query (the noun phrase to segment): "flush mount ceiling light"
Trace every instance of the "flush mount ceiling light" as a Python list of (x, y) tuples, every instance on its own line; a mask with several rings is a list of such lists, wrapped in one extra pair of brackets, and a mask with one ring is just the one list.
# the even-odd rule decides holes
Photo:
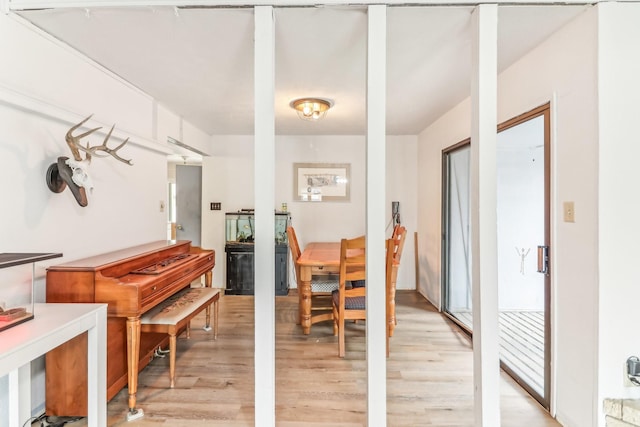
[(302, 98), (291, 101), (290, 106), (297, 111), (299, 117), (305, 120), (315, 121), (321, 119), (325, 116), (327, 111), (331, 108), (333, 104), (331, 100), (319, 98)]

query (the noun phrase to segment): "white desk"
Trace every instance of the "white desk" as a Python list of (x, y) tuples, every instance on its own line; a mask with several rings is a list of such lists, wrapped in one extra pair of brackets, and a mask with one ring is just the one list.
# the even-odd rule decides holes
[(30, 362), (56, 347), (86, 331), (88, 332), (88, 423), (90, 427), (106, 427), (106, 304), (34, 304), (35, 318), (12, 328), (0, 332), (0, 377), (9, 374), (9, 425), (21, 427), (31, 416), (31, 385)]

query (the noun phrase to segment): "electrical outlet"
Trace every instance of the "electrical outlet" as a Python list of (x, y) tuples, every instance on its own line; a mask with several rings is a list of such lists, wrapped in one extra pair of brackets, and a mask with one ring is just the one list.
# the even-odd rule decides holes
[(210, 205), (210, 210), (221, 210), (221, 202), (211, 202)]

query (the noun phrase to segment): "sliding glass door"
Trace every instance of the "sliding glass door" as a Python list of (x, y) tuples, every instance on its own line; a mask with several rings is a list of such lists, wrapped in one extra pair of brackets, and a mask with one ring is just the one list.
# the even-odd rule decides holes
[(444, 310), (454, 317), (463, 325), (471, 331), (472, 328), (471, 247), (470, 235), (471, 231), (470, 212), (470, 141), (464, 141), (443, 153), (443, 230), (444, 234), (443, 243), (443, 280), (446, 285), (443, 289), (443, 300)]
[(550, 365), (550, 336), (549, 331), (550, 295), (550, 281), (548, 264), (549, 228), (549, 106), (546, 105), (500, 125), (497, 140), (497, 229), (500, 357), (502, 367), (548, 409), (549, 405)]
[[(499, 328), (501, 366), (538, 400), (544, 407), (549, 408), (550, 374), (550, 281), (548, 259), (550, 235), (549, 215), (550, 157), (549, 105), (547, 104), (502, 124), (498, 129), (496, 161), (497, 185), (497, 243)], [(469, 332), (473, 332), (471, 266), (473, 257), (470, 241), (470, 186), (469, 165), (470, 143), (465, 141), (443, 152), (443, 310)]]

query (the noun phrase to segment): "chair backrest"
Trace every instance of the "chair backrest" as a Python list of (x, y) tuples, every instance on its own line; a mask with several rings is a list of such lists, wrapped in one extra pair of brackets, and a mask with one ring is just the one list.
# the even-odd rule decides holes
[(397, 267), (394, 271), (393, 267), (396, 257), (394, 252), (397, 248), (397, 241), (392, 238), (385, 240), (386, 253), (385, 251), (385, 283), (387, 291), (387, 298), (393, 298), (393, 295), (391, 294), (392, 288), (392, 284), (394, 279), (393, 274), (397, 274)]
[(289, 246), (291, 253), (294, 266), (295, 278), (297, 283), (299, 276), (299, 266), (297, 265), (297, 261), (300, 257), (301, 253), (296, 234), (294, 229), (292, 226), (288, 226), (286, 230), (287, 238), (288, 236)]
[(386, 276), (389, 277), (389, 273), (393, 264), (394, 260), (396, 257), (396, 252), (397, 247), (396, 240), (390, 238), (385, 241), (385, 268)]
[(396, 263), (400, 263), (400, 261), (406, 236), (406, 228), (400, 225), (396, 225), (394, 228), (393, 234), (391, 239), (394, 243), (394, 247), (393, 251), (394, 255), (394, 260)]
[(286, 233), (288, 237), (289, 245), (294, 262), (297, 261), (301, 254), (301, 250), (300, 249), (295, 231), (292, 226), (287, 226)]
[(386, 313), (385, 319), (386, 331), (386, 354), (389, 358), (390, 348), (390, 337), (391, 311), (390, 303), (395, 304), (395, 297), (393, 284), (396, 278), (393, 276), (397, 274), (397, 267), (395, 270), (393, 266), (397, 245), (397, 239), (391, 238), (386, 240), (385, 273)]
[[(365, 236), (360, 236), (353, 239), (341, 239), (339, 281), (340, 285), (341, 299), (343, 298), (346, 281), (366, 280), (365, 257)], [(364, 288), (356, 288), (361, 290), (364, 294)]]

